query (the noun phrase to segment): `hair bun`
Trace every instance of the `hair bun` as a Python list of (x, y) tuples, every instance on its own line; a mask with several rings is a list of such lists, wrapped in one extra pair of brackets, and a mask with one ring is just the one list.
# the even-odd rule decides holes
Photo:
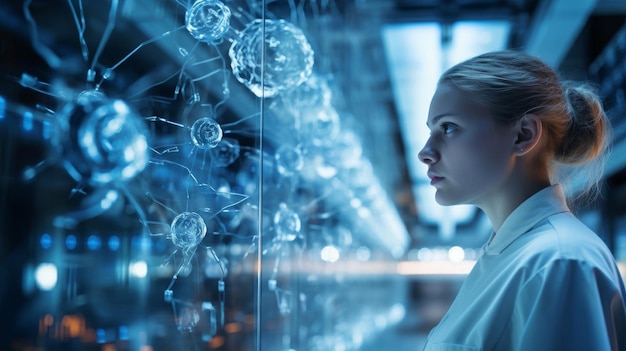
[(602, 106), (602, 103), (594, 88), (590, 85), (571, 82), (565, 82), (563, 85), (564, 95), (568, 106), (568, 110), (570, 117), (569, 126), (560, 146), (557, 148), (555, 157), (558, 162), (573, 165), (585, 163), (597, 157), (603, 153), (608, 145), (609, 123)]

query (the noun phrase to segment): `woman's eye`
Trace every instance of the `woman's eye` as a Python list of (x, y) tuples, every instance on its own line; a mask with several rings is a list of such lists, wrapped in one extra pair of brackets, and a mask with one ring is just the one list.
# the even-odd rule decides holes
[(448, 134), (456, 130), (456, 128), (453, 124), (447, 123), (442, 123), (441, 126), (441, 128), (444, 134)]

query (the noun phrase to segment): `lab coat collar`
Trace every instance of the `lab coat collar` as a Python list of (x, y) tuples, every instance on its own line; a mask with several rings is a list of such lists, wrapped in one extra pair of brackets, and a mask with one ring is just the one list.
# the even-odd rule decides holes
[(486, 255), (495, 255), (499, 254), (514, 241), (519, 237), (529, 231), (547, 217), (555, 214), (569, 211), (562, 188), (558, 183), (545, 188), (536, 193), (519, 205), (505, 220), (497, 233), (492, 233), (491, 237), (483, 249)]

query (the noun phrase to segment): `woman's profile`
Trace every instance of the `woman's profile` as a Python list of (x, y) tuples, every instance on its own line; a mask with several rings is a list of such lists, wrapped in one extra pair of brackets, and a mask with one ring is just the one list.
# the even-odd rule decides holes
[(601, 238), (572, 213), (563, 188), (578, 171), (586, 181), (585, 187), (572, 188), (571, 195), (593, 197), (602, 178), (602, 163), (610, 144), (610, 126), (599, 98), (589, 85), (561, 80), (556, 72), (537, 58), (522, 52), (507, 50), (482, 54), (453, 66), (441, 76), (431, 102), (427, 124), (431, 134), (418, 157), (426, 164), (437, 202), (442, 205), (473, 204), (482, 210), (491, 221), (493, 231), (472, 271), (467, 277), (447, 313), (426, 339), (425, 350), (626, 350), (626, 291), (613, 255)]

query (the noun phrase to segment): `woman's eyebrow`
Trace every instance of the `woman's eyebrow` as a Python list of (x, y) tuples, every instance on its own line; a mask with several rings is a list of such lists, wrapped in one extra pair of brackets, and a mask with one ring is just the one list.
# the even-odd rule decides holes
[(438, 120), (442, 118), (443, 117), (451, 115), (447, 113), (443, 113), (445, 114), (441, 114), (434, 117), (430, 120), (428, 120), (426, 121), (426, 125), (429, 127), (434, 124), (436, 124)]

